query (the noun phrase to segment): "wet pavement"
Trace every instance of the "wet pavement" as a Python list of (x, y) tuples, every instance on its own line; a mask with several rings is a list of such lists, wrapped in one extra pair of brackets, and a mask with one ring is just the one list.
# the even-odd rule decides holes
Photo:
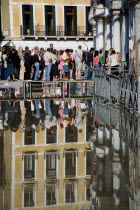
[(99, 103), (95, 98), (86, 98), (80, 99), (72, 98), (56, 99), (14, 100), (2, 100), (0, 103), (0, 210), (6, 210), (39, 209), (43, 210), (47, 209), (52, 210), (109, 210), (136, 210), (140, 208), (140, 166), (139, 119), (124, 112), (117, 107)]

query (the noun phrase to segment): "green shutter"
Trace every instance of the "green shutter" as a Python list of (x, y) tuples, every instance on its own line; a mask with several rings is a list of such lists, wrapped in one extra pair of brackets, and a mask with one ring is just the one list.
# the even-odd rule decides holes
[(45, 35), (48, 35), (48, 14), (47, 16), (48, 13), (48, 9), (46, 5), (45, 7)]
[(67, 8), (68, 7), (64, 6), (64, 24), (65, 36), (67, 35)]
[(74, 34), (76, 37), (77, 33), (77, 8), (78, 7), (74, 6)]
[(34, 33), (34, 26), (33, 13), (33, 5), (30, 5), (30, 27), (31, 35), (35, 34)]
[(22, 5), (22, 18), (23, 22), (22, 29), (22, 34), (25, 35), (26, 35), (26, 31), (25, 20), (25, 5)]
[(55, 6), (52, 6), (52, 10), (53, 20), (53, 35), (56, 35), (56, 25), (55, 12)]

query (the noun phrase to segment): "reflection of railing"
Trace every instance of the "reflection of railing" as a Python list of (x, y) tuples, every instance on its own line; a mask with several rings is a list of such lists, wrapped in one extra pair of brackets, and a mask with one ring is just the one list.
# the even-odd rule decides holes
[(137, 77), (134, 75), (133, 75), (126, 73), (120, 72), (118, 71), (116, 75), (114, 75), (111, 73), (106, 73), (109, 72), (104, 69), (98, 69), (94, 70), (94, 79), (95, 95), (102, 97), (103, 99), (108, 101), (109, 103), (112, 98), (126, 109), (133, 112), (137, 112), (138, 110), (138, 84)]
[(24, 36), (42, 36), (40, 37), (47, 36), (83, 36), (81, 37), (88, 36), (93, 36), (93, 34), (91, 26), (82, 26), (72, 27), (62, 26), (58, 26), (55, 28), (50, 26), (40, 25), (31, 26), (25, 25), (21, 25), (20, 27), (21, 31), (21, 35)]

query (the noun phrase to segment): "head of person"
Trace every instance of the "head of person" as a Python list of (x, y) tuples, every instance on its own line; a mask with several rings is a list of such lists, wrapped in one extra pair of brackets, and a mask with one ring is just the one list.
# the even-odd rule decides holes
[(65, 51), (68, 55), (70, 50), (68, 49), (67, 49)]
[(62, 55), (64, 51), (62, 50), (60, 50), (59, 53), (59, 55)]
[(81, 50), (82, 48), (81, 44), (80, 46), (79, 44), (78, 49)]
[(47, 52), (49, 52), (50, 54), (51, 50), (50, 48), (49, 48), (47, 48)]
[(23, 51), (23, 47), (21, 46), (19, 46), (18, 51), (18, 53), (22, 53)]
[(25, 54), (30, 54), (29, 47), (27, 45), (25, 48)]
[(51, 42), (50, 47), (52, 50), (53, 48), (53, 44)]
[(53, 48), (52, 52), (55, 56), (56, 54), (56, 50), (54, 49)]
[(40, 47), (36, 46), (34, 48), (34, 54), (39, 54), (39, 48)]
[(90, 51), (92, 54), (94, 52), (94, 48), (91, 48)]
[(99, 54), (102, 54), (102, 50), (101, 51), (100, 49)]
[(12, 53), (17, 54), (17, 50), (14, 48), (12, 48)]
[(115, 50), (112, 50), (111, 54), (114, 55), (112, 54), (116, 54)]
[(94, 56), (94, 57), (98, 56), (99, 53), (96, 49)]

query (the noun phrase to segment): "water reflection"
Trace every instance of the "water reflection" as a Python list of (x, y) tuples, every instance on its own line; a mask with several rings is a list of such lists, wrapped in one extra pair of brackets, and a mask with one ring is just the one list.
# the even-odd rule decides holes
[(1, 174), (0, 185), (1, 183), (0, 209), (4, 210), (13, 209), (40, 209), (98, 209), (113, 209), (134, 210), (140, 207), (139, 202), (139, 173), (138, 120), (127, 115), (114, 107), (109, 107), (98, 104), (93, 100), (85, 99), (81, 100), (73, 99), (65, 99), (63, 100), (55, 99), (53, 100), (36, 100), (14, 101), (1, 101), (0, 105), (0, 140), (1, 144), (0, 151), (0, 164)]

